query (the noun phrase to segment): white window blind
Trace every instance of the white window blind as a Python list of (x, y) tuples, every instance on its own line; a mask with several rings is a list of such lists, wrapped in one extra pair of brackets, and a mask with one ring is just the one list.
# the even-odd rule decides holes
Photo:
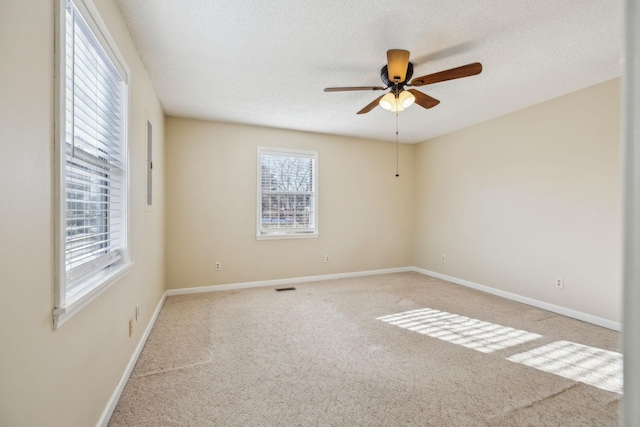
[(63, 119), (59, 125), (64, 127), (64, 142), (58, 142), (60, 160), (59, 183), (59, 237), (65, 243), (56, 247), (65, 253), (58, 256), (58, 310), (65, 307), (99, 286), (111, 267), (122, 263), (126, 249), (126, 224), (127, 150), (126, 137), (127, 91), (126, 74), (119, 63), (113, 61), (105, 48), (104, 36), (80, 1), (65, 0), (65, 8), (63, 40), (59, 45), (64, 46), (63, 90), (59, 90), (59, 97), (63, 96)]
[(317, 153), (313, 152), (294, 150), (284, 150), (258, 147), (258, 174), (259, 178), (258, 189), (258, 238), (289, 237), (317, 237)]

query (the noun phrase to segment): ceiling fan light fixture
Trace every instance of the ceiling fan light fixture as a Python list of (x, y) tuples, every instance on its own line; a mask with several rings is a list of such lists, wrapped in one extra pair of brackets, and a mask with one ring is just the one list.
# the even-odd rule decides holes
[(402, 111), (406, 108), (413, 104), (415, 100), (415, 96), (410, 92), (406, 91), (403, 91), (397, 96), (392, 92), (385, 95), (380, 99), (379, 104), (381, 107), (392, 112), (397, 112)]
[(391, 92), (389, 92), (380, 99), (379, 104), (381, 107), (387, 110), (392, 110), (396, 104), (396, 100), (395, 95)]
[(399, 94), (398, 99), (398, 100), (403, 108), (407, 108), (415, 102), (415, 97), (411, 92), (404, 90)]

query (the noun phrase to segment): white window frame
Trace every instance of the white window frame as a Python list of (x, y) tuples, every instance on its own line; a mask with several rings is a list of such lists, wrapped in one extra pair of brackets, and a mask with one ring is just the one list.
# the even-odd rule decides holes
[[(318, 238), (318, 153), (314, 151), (265, 147), (259, 146), (257, 149), (257, 195), (256, 236), (256, 240), (285, 239), (312, 238)], [(263, 154), (269, 154), (294, 157), (303, 157), (312, 158), (314, 162), (314, 167), (312, 180), (313, 214), (313, 226), (309, 230), (291, 229), (263, 229), (262, 224), (262, 166), (261, 159)]]
[(117, 70), (124, 82), (125, 86), (123, 102), (125, 110), (123, 116), (122, 134), (124, 153), (122, 161), (121, 218), (121, 243), (114, 257), (120, 259), (106, 267), (94, 266), (94, 273), (75, 280), (73, 293), (67, 293), (68, 278), (65, 265), (66, 213), (66, 140), (66, 45), (66, 8), (67, 0), (55, 0), (55, 95), (56, 99), (55, 134), (55, 277), (53, 320), (54, 328), (58, 328), (106, 290), (110, 286), (127, 273), (133, 264), (130, 260), (128, 234), (129, 212), (129, 161), (128, 156), (129, 96), (129, 81), (130, 71), (128, 67), (91, 0), (72, 0), (77, 10)]

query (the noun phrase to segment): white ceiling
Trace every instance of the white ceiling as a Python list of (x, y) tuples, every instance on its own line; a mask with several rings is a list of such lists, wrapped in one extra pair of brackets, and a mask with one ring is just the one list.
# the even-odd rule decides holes
[(378, 107), (364, 116), (355, 113), (384, 92), (323, 92), (324, 87), (383, 85), (378, 74), (386, 62), (386, 50), (394, 48), (410, 50), (415, 77), (479, 61), (484, 67), (480, 75), (417, 88), (442, 102), (430, 110), (414, 105), (399, 114), (399, 142), (415, 143), (502, 115), (621, 75), (623, 52), (623, 5), (621, 0), (395, 0), (117, 0), (164, 109), (168, 115), (395, 141), (395, 114)]

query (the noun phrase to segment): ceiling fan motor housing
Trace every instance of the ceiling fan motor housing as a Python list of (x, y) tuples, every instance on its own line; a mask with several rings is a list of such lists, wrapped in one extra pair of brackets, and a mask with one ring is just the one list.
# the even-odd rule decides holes
[(413, 72), (413, 65), (409, 61), (407, 68), (406, 76), (404, 81), (397, 83), (389, 78), (388, 71), (388, 67), (386, 64), (381, 70), (381, 79), (384, 84), (388, 87), (396, 87), (400, 89), (411, 79)]

